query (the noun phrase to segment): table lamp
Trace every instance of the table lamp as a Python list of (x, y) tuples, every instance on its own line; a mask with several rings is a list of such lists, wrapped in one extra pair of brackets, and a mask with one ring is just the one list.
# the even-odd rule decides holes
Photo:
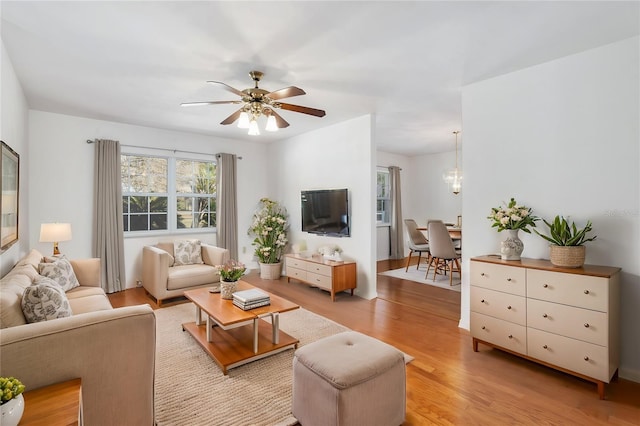
[(63, 241), (68, 241), (72, 239), (71, 227), (69, 223), (41, 223), (40, 237), (39, 242), (53, 242), (53, 255), (59, 255), (58, 242)]

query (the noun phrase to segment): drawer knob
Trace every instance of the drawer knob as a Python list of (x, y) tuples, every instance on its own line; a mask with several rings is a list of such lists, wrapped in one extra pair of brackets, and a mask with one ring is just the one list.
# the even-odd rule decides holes
[(548, 288), (548, 284), (544, 284), (543, 287), (544, 288)]
[(590, 294), (589, 290), (584, 290), (584, 294), (586, 295)]
[(545, 313), (541, 316), (543, 316), (543, 318), (547, 318), (549, 316)]
[(543, 345), (543, 346), (544, 349), (548, 349), (548, 346), (547, 345)]
[(481, 327), (483, 331), (484, 330), (486, 329), (486, 326), (483, 326)]
[(590, 327), (589, 323), (585, 323), (584, 326), (585, 328), (589, 328)]
[(509, 335), (508, 338), (511, 339), (514, 337), (511, 335)]
[(507, 308), (509, 310), (513, 309), (512, 308), (510, 304)]
[(485, 273), (483, 273), (479, 274), (483, 277), (485, 276)]
[(584, 359), (585, 361), (589, 361), (589, 357), (587, 356), (585, 356)]
[(507, 278), (507, 281), (510, 282), (513, 280), (511, 278)]
[(482, 298), (481, 303), (485, 303), (485, 299), (483, 299)]

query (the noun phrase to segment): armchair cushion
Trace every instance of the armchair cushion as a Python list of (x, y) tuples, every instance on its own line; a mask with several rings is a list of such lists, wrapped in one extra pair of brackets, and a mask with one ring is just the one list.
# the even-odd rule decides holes
[(54, 280), (45, 277), (41, 277), (32, 285), (26, 288), (22, 297), (21, 305), (24, 316), (28, 323), (40, 322), (54, 319), (68, 317), (72, 315), (72, 311), (65, 293), (62, 289)]
[(63, 256), (62, 256), (51, 263), (45, 262), (39, 264), (39, 271), (41, 275), (50, 278), (59, 284), (65, 292), (80, 285), (76, 277), (71, 263)]
[(184, 240), (174, 242), (174, 266), (199, 264), (203, 264), (201, 252), (201, 242), (198, 240)]

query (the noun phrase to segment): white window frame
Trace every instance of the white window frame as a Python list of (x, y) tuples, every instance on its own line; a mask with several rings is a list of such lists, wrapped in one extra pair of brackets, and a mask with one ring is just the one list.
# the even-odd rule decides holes
[[(381, 226), (390, 225), (391, 207), (391, 200), (390, 175), (388, 168), (382, 167), (378, 167), (376, 177), (376, 225)], [(378, 186), (378, 178), (380, 174), (385, 174), (386, 176), (387, 191), (388, 197), (378, 197), (377, 184)], [(381, 200), (386, 200), (389, 202), (385, 204), (387, 207), (386, 216), (390, 219), (388, 220), (379, 219), (380, 213), (378, 210), (378, 202)]]
[[(217, 233), (217, 227), (203, 228), (177, 228), (177, 198), (185, 195), (176, 193), (176, 161), (181, 160), (216, 163), (217, 167), (217, 160), (209, 158), (197, 158), (178, 156), (170, 156), (127, 151), (120, 154), (124, 156), (134, 156), (143, 157), (162, 158), (167, 159), (167, 230), (124, 231), (124, 238), (131, 238), (148, 237), (156, 235), (187, 234), (192, 234)], [(145, 196), (164, 196), (164, 193), (125, 193), (124, 190), (122, 196), (128, 195)], [(217, 198), (217, 194), (213, 198)]]

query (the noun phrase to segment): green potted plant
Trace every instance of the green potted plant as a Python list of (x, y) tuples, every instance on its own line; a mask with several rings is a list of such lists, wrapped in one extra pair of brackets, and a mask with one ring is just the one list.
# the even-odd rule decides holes
[(252, 243), (255, 247), (255, 254), (259, 261), (260, 265), (260, 277), (264, 279), (279, 279), (281, 274), (281, 259), (288, 241), (287, 238), (288, 222), (286, 209), (277, 202), (264, 197), (260, 201), (260, 206), (253, 218), (253, 222), (248, 231), (249, 235), (255, 237)]
[(0, 377), (0, 411), (1, 417), (0, 421), (1, 425), (14, 426), (18, 424), (24, 411), (24, 399), (22, 394), (26, 387), (17, 379), (13, 377)]
[(595, 240), (597, 235), (587, 239), (587, 233), (592, 232), (592, 225), (591, 221), (587, 221), (585, 227), (580, 229), (576, 226), (575, 222), (570, 223), (562, 216), (556, 216), (552, 223), (542, 219), (549, 229), (549, 235), (544, 235), (534, 229), (537, 234), (550, 243), (550, 260), (553, 265), (561, 267), (578, 268), (584, 265), (586, 253), (585, 243), (591, 241)]
[(236, 260), (231, 259), (225, 262), (224, 264), (217, 267), (221, 280), (220, 289), (221, 297), (224, 299), (232, 299), (232, 295), (237, 289), (237, 282), (243, 275), (246, 270), (246, 268), (244, 264)]

